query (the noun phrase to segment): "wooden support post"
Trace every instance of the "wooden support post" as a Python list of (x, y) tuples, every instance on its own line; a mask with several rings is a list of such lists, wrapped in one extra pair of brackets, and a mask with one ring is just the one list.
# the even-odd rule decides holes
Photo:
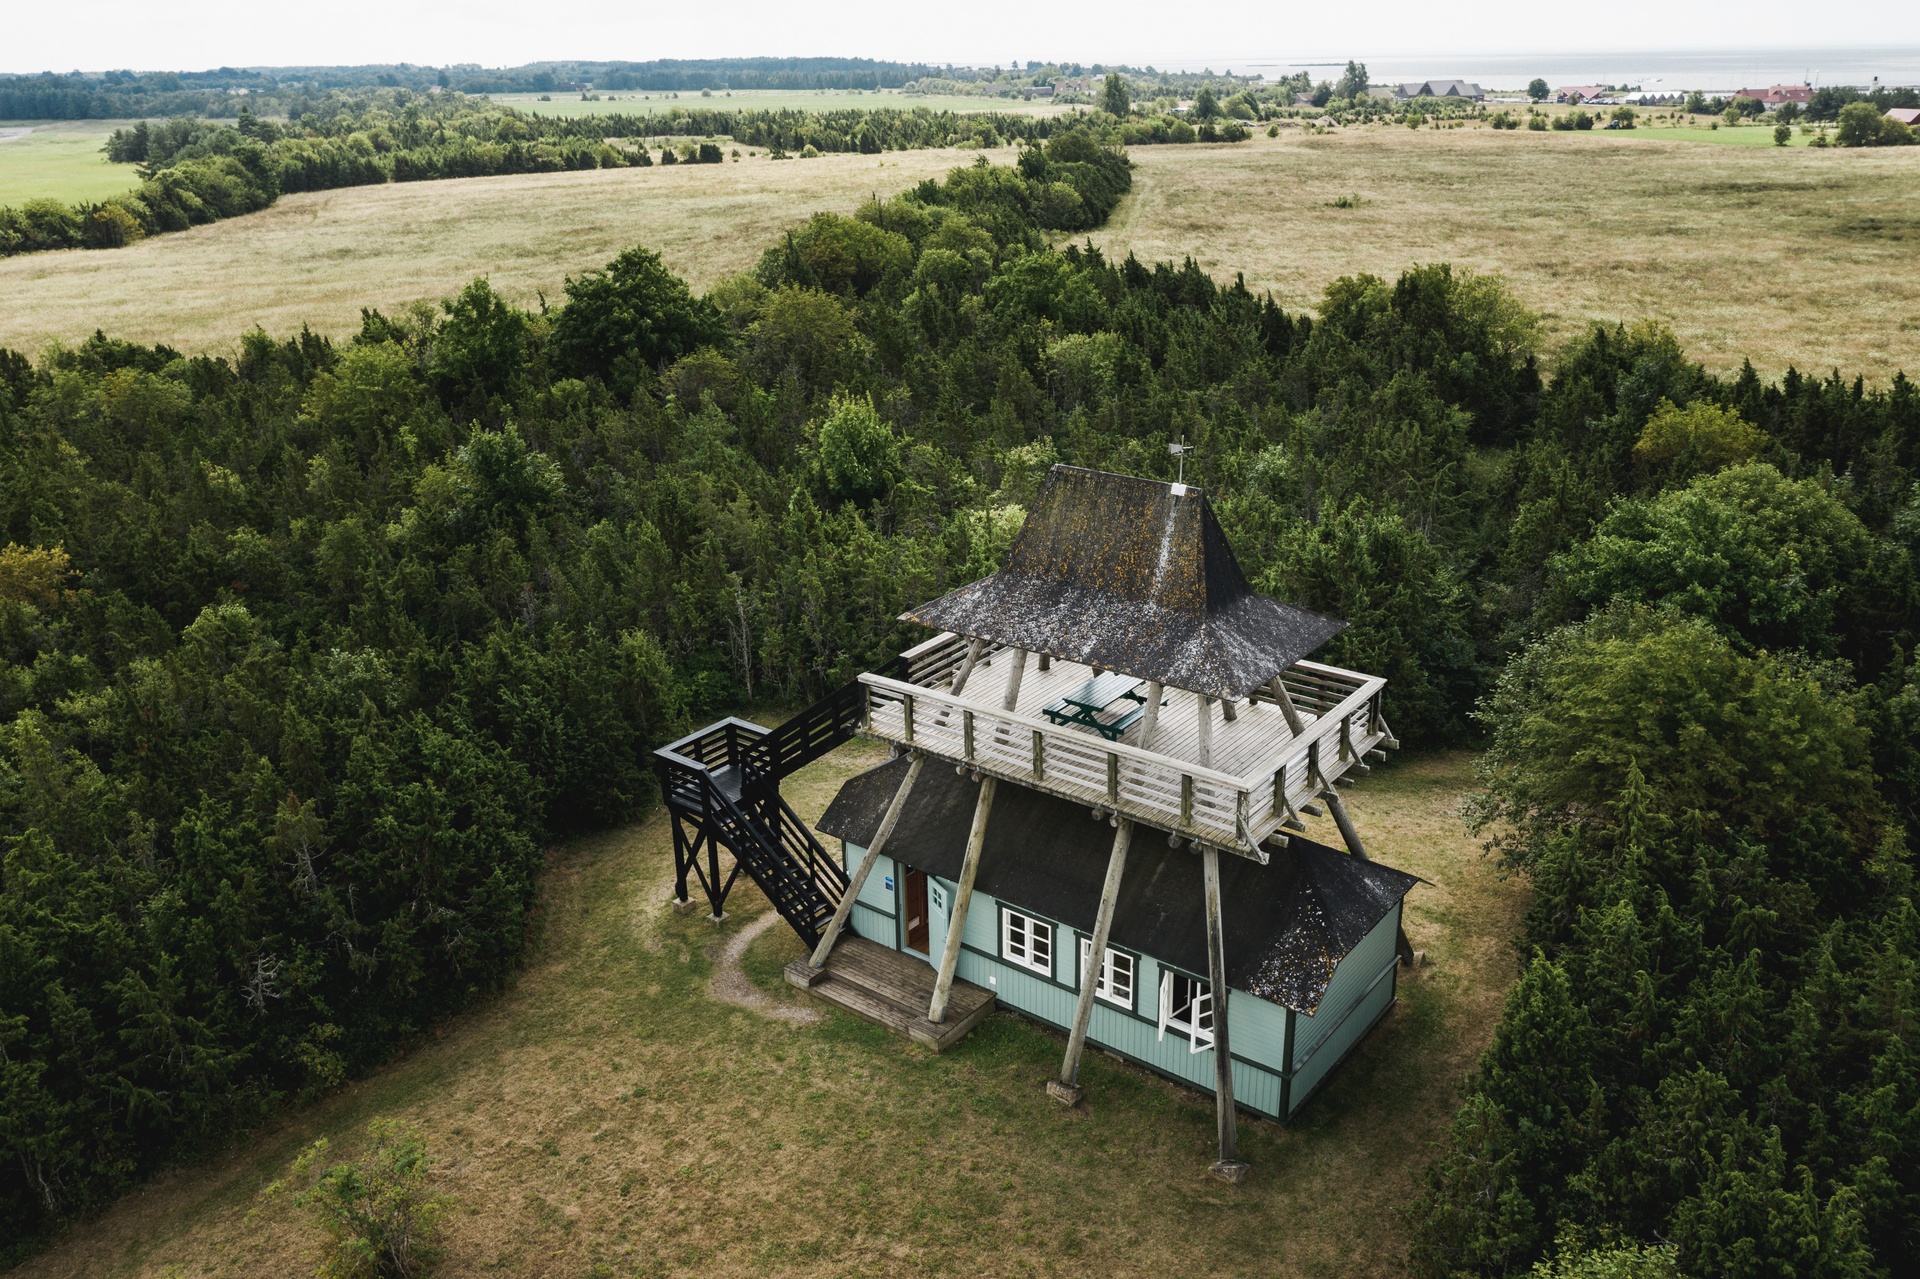
[(1304, 733), (1306, 727), (1302, 716), (1292, 700), (1281, 676), (1277, 674), (1272, 680), (1269, 687), (1287, 722), (1290, 732), (1296, 737)]
[(1051, 658), (1050, 654), (1042, 653), (1038, 659), (1038, 671), (1041, 673), (1047, 673), (1050, 669), (1050, 662)]
[(834, 914), (809, 960), (809, 967), (815, 971), (821, 970), (851, 915), (854, 904), (895, 827), (924, 764), (925, 755), (916, 753), (858, 869), (846, 888)]
[(1227, 983), (1218, 850), (1211, 845), (1202, 845), (1202, 854), (1215, 1065), (1218, 1159), (1209, 1169), (1210, 1174), (1232, 1183), (1244, 1181), (1250, 1169), (1236, 1158), (1237, 1118), (1234, 1101), (1228, 1012), (1231, 997)]
[(1136, 745), (1142, 749), (1150, 749), (1150, 745), (1157, 723), (1158, 716), (1164, 692), (1163, 685), (1160, 681), (1149, 681), (1146, 704)]
[[(1329, 811), (1333, 817), (1351, 854), (1363, 861), (1370, 860), (1355, 827), (1335, 789), (1329, 788), (1323, 794)], [(1411, 967), (1414, 963), (1414, 951), (1401, 923), (1396, 930), (1396, 953), (1404, 965)]]
[(966, 656), (955, 678), (950, 691), (953, 696), (959, 696), (963, 691), (973, 671), (984, 648), (985, 641), (976, 637), (970, 641)]
[(1228, 723), (1237, 722), (1237, 698), (1224, 698), (1221, 702), (1222, 712), (1224, 721)]
[(1330, 787), (1322, 791), (1322, 796), (1341, 833), (1350, 853), (1362, 861), (1371, 860), (1337, 792)]
[(1009, 650), (1013, 668), (1009, 673), (1003, 707), (1005, 711), (1012, 712), (1016, 710), (1026, 663), (1027, 651), (1023, 648), (1016, 648)]
[(1204, 768), (1212, 768), (1212, 698), (1204, 695), (1196, 695), (1196, 716), (1198, 764)]
[(1122, 817), (1116, 831), (1089, 948), (1088, 958), (1080, 974), (1080, 986), (1073, 1025), (1059, 1078), (1048, 1085), (1049, 1094), (1062, 1103), (1070, 1106), (1078, 1103), (1084, 1093), (1077, 1083), (1077, 1074), (1086, 1039), (1098, 979), (1102, 970), (1120, 885), (1133, 831), (1133, 821)]
[(956, 890), (941, 962), (928, 1012), (928, 1021), (938, 1025), (944, 1020), (961, 948), (965, 925), (998, 780), (989, 775), (982, 779), (959, 881)]

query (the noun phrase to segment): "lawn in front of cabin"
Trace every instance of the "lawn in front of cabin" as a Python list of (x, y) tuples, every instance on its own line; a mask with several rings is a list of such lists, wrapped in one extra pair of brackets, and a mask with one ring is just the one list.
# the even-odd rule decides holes
[[(1431, 963), (1401, 977), (1401, 1001), (1291, 1128), (1243, 1118), (1241, 1148), (1255, 1169), (1249, 1185), (1229, 1188), (1205, 1176), (1214, 1141), (1212, 1099), (1094, 1053), (1082, 1068), (1088, 1103), (1067, 1112), (1043, 1091), (1064, 1047), (1061, 1036), (1007, 1013), (995, 1014), (951, 1052), (938, 1057), (837, 1011), (798, 1025), (710, 997), (715, 955), (723, 941), (770, 908), (743, 877), (721, 927), (670, 910), (671, 846), (665, 814), (554, 851), (526, 969), (508, 992), (434, 1032), (407, 1055), (222, 1157), (160, 1177), (19, 1270), (21, 1276), (286, 1276), (312, 1266), (312, 1228), (283, 1201), (257, 1206), (255, 1194), (317, 1136), (350, 1157), (376, 1114), (419, 1124), (440, 1158), (458, 1208), (450, 1215), (444, 1273), (574, 1276), (832, 1274), (1018, 1275), (1048, 1273), (1369, 1276), (1401, 1273), (1407, 1241), (1398, 1215), (1456, 1102), (1456, 1083), (1488, 1039), (1514, 966), (1510, 945), (1522, 891), (1501, 879), (1461, 828), (1459, 802), (1472, 786), (1469, 757), (1444, 753), (1398, 760), (1349, 793), (1350, 807), (1375, 856), (1428, 878), (1409, 898), (1408, 931)], [(812, 820), (846, 777), (885, 758), (878, 746), (853, 744), (788, 781), (789, 799)], [(780, 1006), (804, 1006), (778, 975), (800, 944), (778, 924), (747, 951), (744, 972)], [(1327, 819), (1314, 820), (1313, 838), (1338, 841)]]

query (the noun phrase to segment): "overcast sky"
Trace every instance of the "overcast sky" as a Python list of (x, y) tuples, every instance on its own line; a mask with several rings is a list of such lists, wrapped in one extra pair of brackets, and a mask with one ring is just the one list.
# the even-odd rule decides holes
[(1117, 0), (1113, 3), (1044, 5), (997, 0), (939, 4), (901, 0), (736, 0), (722, 4), (656, 4), (638, 0), (478, 0), (456, 5), (403, 0), (339, 0), (317, 5), (231, 0), (90, 0), (69, 5), (10, 0), (0, 20), (0, 70), (207, 69), (215, 66), (390, 63), (514, 65), (545, 59), (622, 59), (836, 55), (981, 65), (1028, 59), (1226, 67), (1239, 63), (1365, 55), (1648, 50), (1766, 49), (1853, 43), (1920, 45), (1920, 4), (1913, 0), (1848, 0), (1843, 34), (1832, 27), (1836, 11), (1778, 0), (1752, 0), (1739, 6), (1670, 0), (1614, 0), (1592, 5), (1491, 0), (1463, 7), (1424, 0), (1294, 0), (1201, 6)]

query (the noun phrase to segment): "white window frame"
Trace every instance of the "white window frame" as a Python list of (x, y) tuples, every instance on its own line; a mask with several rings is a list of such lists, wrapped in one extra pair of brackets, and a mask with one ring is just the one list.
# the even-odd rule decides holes
[[(1132, 955), (1109, 946), (1105, 951), (1095, 987), (1095, 996), (1132, 1012), (1134, 1006), (1134, 997), (1137, 975), (1137, 962)], [(1084, 983), (1090, 964), (1091, 938), (1081, 935), (1078, 948), (1080, 982)], [(1121, 978), (1120, 985), (1124, 985), (1124, 994), (1115, 994), (1116, 976)]]
[[(1213, 1044), (1213, 1001), (1210, 983), (1167, 968), (1162, 968), (1159, 996), (1159, 1038), (1163, 1041), (1169, 1028), (1189, 1039), (1190, 1054), (1209, 1050)], [(1176, 980), (1187, 982), (1194, 991), (1185, 1010), (1191, 1013), (1190, 1019), (1182, 1019), (1174, 1014), (1174, 987)]]
[(1001, 958), (1006, 962), (1048, 977), (1052, 977), (1055, 930), (1051, 923), (1011, 909), (1003, 908), (1001, 920)]

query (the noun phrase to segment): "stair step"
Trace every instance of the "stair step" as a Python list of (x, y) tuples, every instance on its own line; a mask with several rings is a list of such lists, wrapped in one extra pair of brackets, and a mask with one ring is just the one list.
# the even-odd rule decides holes
[(806, 959), (796, 960), (787, 969), (788, 982), (844, 1010), (942, 1052), (960, 1039), (995, 1005), (995, 993), (962, 980), (954, 982), (945, 1022), (936, 1025), (925, 1019), (936, 976), (930, 965), (861, 937), (844, 935), (830, 956), (824, 974), (811, 973)]

